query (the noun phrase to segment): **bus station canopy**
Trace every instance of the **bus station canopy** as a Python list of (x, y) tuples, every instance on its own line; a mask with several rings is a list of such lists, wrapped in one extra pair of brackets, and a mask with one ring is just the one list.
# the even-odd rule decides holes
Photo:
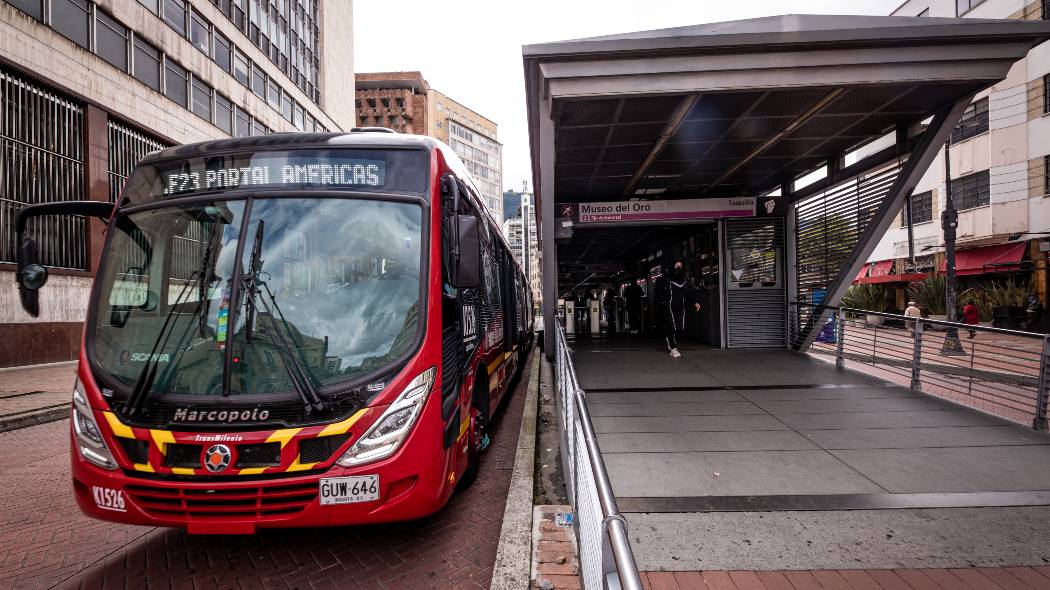
[[(788, 205), (836, 185), (846, 178), (896, 162), (908, 161), (907, 169), (873, 220), (872, 233), (890, 222), (886, 212), (900, 205), (922, 175), (975, 94), (1007, 78), (1012, 66), (1036, 45), (1050, 38), (1050, 22), (916, 17), (788, 15), (587, 38), (525, 46), (523, 53), (536, 207), (544, 253), (544, 298), (549, 310), (557, 295), (553, 234), (556, 204), (654, 199), (760, 196), (780, 188)], [(588, 265), (621, 257), (624, 246), (644, 238), (643, 228), (623, 229), (632, 236), (591, 231), (558, 244), (556, 259)], [(863, 250), (873, 248), (877, 239), (859, 245), (839, 283), (850, 284), (863, 263)], [(895, 132), (896, 140), (856, 161), (845, 160), (844, 155)], [(827, 177), (793, 193), (792, 181), (827, 163)], [(562, 282), (579, 278), (562, 274)]]

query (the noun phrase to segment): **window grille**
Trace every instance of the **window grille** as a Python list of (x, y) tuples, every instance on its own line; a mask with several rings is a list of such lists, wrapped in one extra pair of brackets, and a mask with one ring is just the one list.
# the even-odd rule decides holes
[(956, 209), (961, 211), (989, 205), (990, 201), (989, 170), (979, 172), (952, 180), (951, 185), (951, 197)]
[[(932, 204), (932, 191), (928, 191), (923, 193), (911, 196), (911, 213), (913, 224), (923, 223), (932, 221), (933, 217)], [(902, 225), (908, 225), (908, 216), (907, 205), (902, 209), (901, 220)]]
[(965, 111), (957, 125), (952, 129), (950, 143), (957, 143), (981, 134), (987, 132), (989, 128), (989, 99), (986, 97), (972, 103)]
[(125, 183), (135, 164), (149, 153), (168, 147), (165, 143), (137, 131), (128, 126), (111, 119), (108, 123), (109, 164), (108, 171), (111, 202), (116, 202)]
[[(6, 69), (0, 69), (0, 233), (0, 261), (13, 263), (16, 259), (13, 235), (17, 213), (23, 206), (50, 202), (80, 200), (84, 198), (84, 159), (83, 112), (81, 106)], [(29, 231), (36, 237), (42, 261), (46, 266), (86, 270), (85, 219), (81, 217), (47, 216), (30, 220)]]

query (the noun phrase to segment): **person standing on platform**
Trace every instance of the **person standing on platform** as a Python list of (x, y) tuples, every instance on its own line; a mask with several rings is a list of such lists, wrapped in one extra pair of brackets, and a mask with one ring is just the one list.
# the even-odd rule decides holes
[(626, 304), (629, 333), (636, 334), (640, 334), (642, 311), (642, 303), (643, 293), (641, 288), (634, 279), (625, 289), (624, 294)]
[(656, 308), (660, 311), (662, 318), (662, 328), (671, 357), (678, 358), (682, 356), (677, 347), (677, 334), (684, 329), (686, 304), (692, 304), (698, 313), (701, 309), (694, 292), (688, 282), (682, 260), (676, 260), (670, 270), (663, 275), (657, 283), (656, 300)]

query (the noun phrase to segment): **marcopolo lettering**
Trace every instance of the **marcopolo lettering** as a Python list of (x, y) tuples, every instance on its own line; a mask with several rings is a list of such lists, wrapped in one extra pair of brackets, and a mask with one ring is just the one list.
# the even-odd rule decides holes
[(267, 410), (261, 410), (257, 408), (249, 410), (196, 410), (188, 408), (179, 408), (174, 411), (173, 421), (182, 422), (206, 422), (227, 423), (257, 421), (266, 421), (271, 413)]

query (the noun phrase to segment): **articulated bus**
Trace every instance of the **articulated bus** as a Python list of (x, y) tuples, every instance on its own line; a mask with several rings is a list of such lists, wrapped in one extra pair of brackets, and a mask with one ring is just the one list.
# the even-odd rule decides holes
[(192, 533), (251, 533), (261, 528), (340, 525), (412, 519), (434, 513), (476, 477), (491, 418), (525, 359), (531, 336), (532, 304), (528, 283), (464, 167), (447, 145), (431, 139), (366, 128), (343, 134), (287, 134), (186, 145), (153, 153), (136, 165), (117, 203), (63, 202), (25, 207), (17, 217), (18, 279), (22, 305), (31, 316), (39, 314), (47, 273), (37, 239), (48, 215), (78, 215), (103, 219), (108, 225), (89, 304), (72, 406), (72, 472), (77, 503), (91, 517), (134, 524), (183, 527)]

